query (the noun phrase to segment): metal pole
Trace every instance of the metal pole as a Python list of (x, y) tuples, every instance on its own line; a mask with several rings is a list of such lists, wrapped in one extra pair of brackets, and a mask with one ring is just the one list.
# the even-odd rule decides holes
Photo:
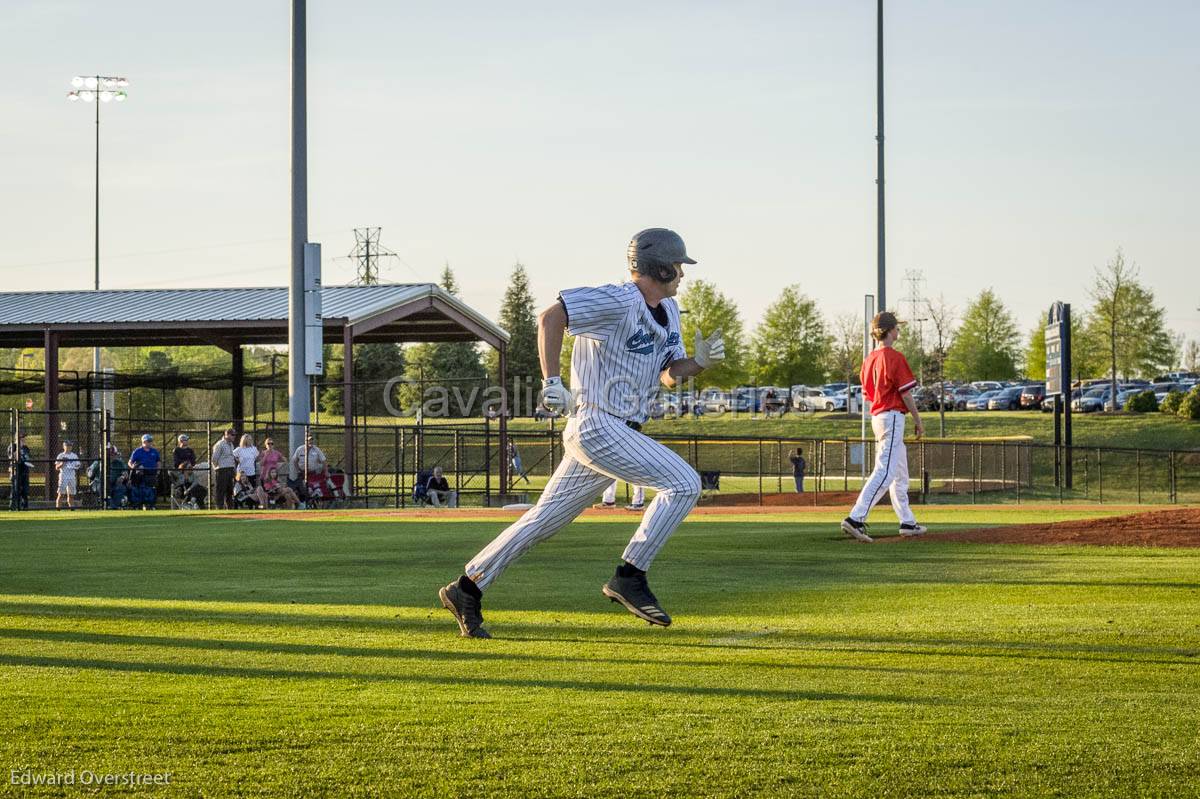
[(290, 448), (293, 452), (304, 443), (302, 436), (310, 418), (309, 381), (306, 371), (305, 334), (305, 268), (305, 244), (307, 240), (306, 105), (306, 0), (293, 0), (292, 28), (291, 189), (291, 268), (289, 292), (289, 416)]
[(878, 257), (877, 270), (877, 286), (878, 308), (886, 311), (885, 232), (884, 154), (884, 67), (883, 0), (878, 0), (877, 5), (877, 182), (877, 253)]
[[(100, 203), (100, 109), (101, 103), (99, 94), (100, 88), (100, 78), (96, 75), (96, 94), (93, 101), (96, 107), (95, 128), (95, 208), (94, 263), (94, 290), (98, 291), (100, 287), (99, 276), (99, 247), (100, 225), (99, 215)], [(93, 372), (99, 373), (101, 369), (101, 349), (97, 345), (93, 350)]]

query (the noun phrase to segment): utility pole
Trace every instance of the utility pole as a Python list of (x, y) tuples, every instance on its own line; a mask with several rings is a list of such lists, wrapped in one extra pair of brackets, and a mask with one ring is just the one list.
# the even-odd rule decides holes
[(306, 368), (306, 307), (305, 255), (307, 235), (306, 62), (306, 0), (292, 0), (291, 175), (291, 266), (289, 292), (289, 335), (288, 342), (289, 364), (289, 445), (291, 453), (304, 444), (305, 431), (310, 419), (310, 383)]
[(884, 118), (883, 17), (883, 0), (877, 0), (877, 192), (877, 307), (880, 311), (887, 310), (886, 293), (885, 243), (884, 142)]

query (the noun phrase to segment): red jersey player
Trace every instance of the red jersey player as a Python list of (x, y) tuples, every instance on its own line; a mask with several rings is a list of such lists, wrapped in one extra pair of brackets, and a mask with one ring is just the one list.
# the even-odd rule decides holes
[(915, 434), (918, 439), (924, 434), (923, 425), (911, 393), (917, 384), (905, 357), (893, 346), (899, 334), (899, 323), (893, 313), (885, 311), (876, 315), (872, 321), (872, 337), (880, 344), (865, 360), (860, 373), (864, 399), (871, 403), (872, 427), (876, 442), (876, 456), (874, 468), (864, 484), (857, 501), (849, 516), (841, 522), (841, 529), (848, 535), (866, 543), (874, 541), (867, 533), (866, 516), (885, 491), (890, 491), (891, 502), (900, 522), (899, 533), (903, 536), (919, 536), (926, 532), (926, 528), (917, 523), (909, 506), (908, 495), (909, 478), (906, 448), (904, 442), (905, 411), (912, 414)]

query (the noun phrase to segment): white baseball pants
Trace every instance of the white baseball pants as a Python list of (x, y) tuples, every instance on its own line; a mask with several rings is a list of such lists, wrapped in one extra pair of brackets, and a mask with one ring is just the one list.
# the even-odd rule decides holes
[[(602, 502), (607, 505), (611, 505), (615, 504), (620, 481), (615, 479), (605, 491), (602, 498)], [(631, 502), (632, 505), (643, 505), (645, 498), (645, 491), (643, 486), (634, 484)]]
[(886, 411), (872, 417), (871, 423), (876, 443), (876, 454), (874, 468), (864, 485), (856, 503), (850, 513), (850, 518), (860, 522), (865, 521), (870, 510), (879, 500), (885, 491), (889, 491), (893, 507), (901, 523), (915, 524), (915, 518), (910, 508), (908, 496), (909, 480), (907, 453), (904, 438), (905, 413), (897, 411)]
[(597, 411), (569, 418), (563, 437), (565, 456), (548, 483), (536, 505), (505, 530), (466, 565), (465, 574), (481, 589), (485, 589), (515, 560), (534, 545), (554, 535), (587, 508), (603, 488), (615, 478), (658, 490), (623, 554), (623, 560), (646, 571), (667, 539), (695, 505), (701, 493), (700, 476), (684, 459), (660, 443), (626, 425), (622, 419)]

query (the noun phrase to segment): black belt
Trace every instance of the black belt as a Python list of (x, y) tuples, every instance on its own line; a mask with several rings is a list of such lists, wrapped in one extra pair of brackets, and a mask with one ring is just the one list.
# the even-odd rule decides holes
[(640, 432), (642, 428), (642, 424), (631, 420), (625, 420), (625, 424), (630, 428), (636, 431)]

